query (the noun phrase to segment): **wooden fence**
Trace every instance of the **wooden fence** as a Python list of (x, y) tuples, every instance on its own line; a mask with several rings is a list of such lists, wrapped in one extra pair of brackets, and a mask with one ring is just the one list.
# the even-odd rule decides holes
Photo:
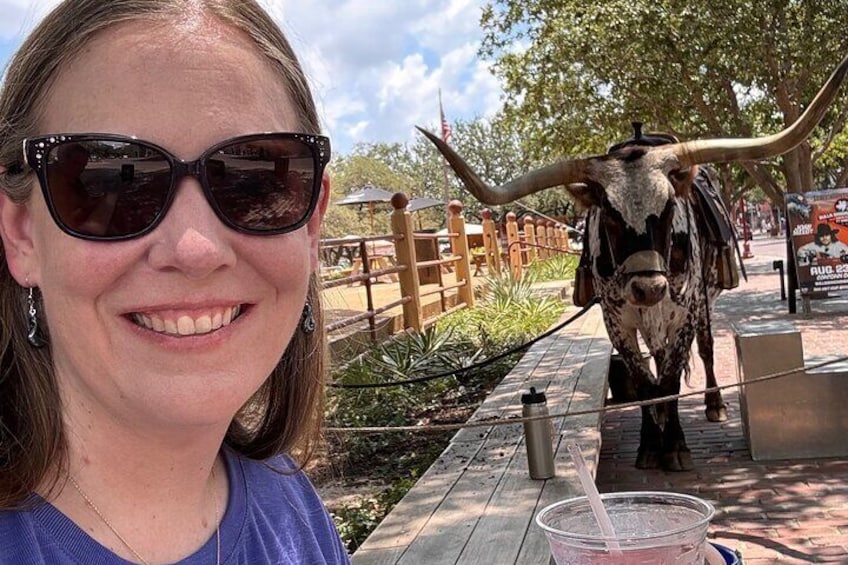
[[(396, 193), (392, 199), (391, 233), (364, 237), (325, 239), (321, 241), (321, 249), (344, 248), (354, 260), (350, 273), (323, 282), (324, 289), (359, 284), (365, 286), (366, 310), (353, 316), (333, 321), (327, 325), (327, 332), (331, 333), (367, 320), (372, 340), (377, 340), (375, 320), (377, 316), (398, 306), (402, 307), (404, 328), (419, 332), (447, 314), (475, 305), (472, 278), (472, 263), (477, 273), (484, 262), (489, 274), (510, 270), (518, 278), (529, 264), (570, 250), (566, 227), (549, 220), (535, 219), (529, 215), (523, 216), (523, 230), (519, 229), (516, 213), (510, 212), (506, 215), (503, 230), (505, 237), (501, 237), (490, 210), (482, 210), (482, 222), (484, 255), (472, 255), (467, 235), (462, 203), (456, 200), (448, 205), (447, 234), (414, 233), (410, 212), (406, 210), (408, 199), (403, 193)], [(376, 282), (387, 277), (399, 283), (397, 299), (375, 306), (372, 288)], [(425, 318), (422, 310), (423, 298), (439, 294), (441, 306), (438, 314)], [(378, 241), (393, 243), (393, 255), (375, 252), (374, 244)], [(455, 282), (446, 285), (439, 274), (444, 270), (455, 272)], [(449, 240), (450, 250), (443, 256), (439, 249), (439, 240)], [(434, 272), (439, 276), (424, 276), (428, 284), (422, 285), (421, 275)], [(452, 306), (447, 303), (449, 294), (455, 296)]]

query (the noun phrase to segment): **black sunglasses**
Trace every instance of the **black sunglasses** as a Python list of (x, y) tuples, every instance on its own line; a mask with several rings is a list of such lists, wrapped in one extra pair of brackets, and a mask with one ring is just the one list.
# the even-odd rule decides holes
[(132, 137), (110, 134), (72, 134), (40, 136), (24, 139), (25, 161), (37, 174), (48, 208), (56, 224), (69, 235), (88, 240), (123, 240), (138, 237), (150, 232), (161, 222), (173, 200), (180, 181), (187, 176), (197, 177), (212, 209), (224, 224), (239, 232), (257, 235), (274, 235), (296, 230), (308, 222), (318, 202), (324, 169), (330, 158), (329, 138), (319, 135), (295, 133), (264, 133), (236, 137), (220, 142), (205, 151), (196, 161), (182, 161), (158, 145)]

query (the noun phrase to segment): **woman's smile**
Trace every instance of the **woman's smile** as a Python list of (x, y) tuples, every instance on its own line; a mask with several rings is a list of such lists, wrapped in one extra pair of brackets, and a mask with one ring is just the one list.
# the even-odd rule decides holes
[(138, 312), (131, 314), (132, 321), (140, 326), (155, 332), (176, 336), (190, 336), (210, 333), (228, 325), (242, 313), (242, 304), (234, 306), (215, 308), (199, 313), (183, 313), (171, 311), (162, 311)]

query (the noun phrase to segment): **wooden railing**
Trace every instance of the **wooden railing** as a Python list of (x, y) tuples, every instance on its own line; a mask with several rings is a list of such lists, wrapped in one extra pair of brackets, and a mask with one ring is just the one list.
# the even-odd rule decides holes
[(366, 311), (357, 315), (337, 320), (327, 324), (326, 329), (328, 333), (335, 332), (360, 322), (367, 321), (372, 341), (376, 341), (377, 337), (375, 321), (376, 316), (397, 306), (409, 302), (411, 298), (402, 294), (399, 300), (375, 307), (372, 290), (372, 286), (379, 277), (394, 275), (407, 270), (407, 266), (402, 264), (380, 269), (372, 270), (372, 254), (369, 255), (368, 242), (391, 240), (396, 237), (392, 234), (352, 238), (326, 239), (321, 240), (321, 248), (342, 246), (358, 248), (359, 256), (356, 260), (362, 266), (358, 272), (352, 271), (349, 275), (322, 282), (322, 288), (327, 289), (342, 286), (350, 286), (357, 283), (364, 285), (366, 300)]
[(520, 277), (527, 266), (537, 260), (543, 260), (561, 253), (574, 253), (571, 248), (566, 225), (545, 219), (535, 219), (529, 213), (523, 217), (524, 230), (520, 232), (517, 216), (514, 212), (508, 212), (505, 217), (506, 252), (501, 251), (497, 228), (492, 218), (492, 210), (484, 209), (481, 214), (483, 218), (482, 223), (486, 265), (489, 272), (500, 272), (502, 268), (502, 259), (506, 259), (509, 269), (516, 278)]
[[(367, 320), (372, 339), (377, 340), (375, 317), (398, 306), (402, 307), (404, 328), (419, 331), (443, 316), (462, 308), (473, 306), (474, 299), (471, 276), (470, 255), (461, 203), (455, 200), (449, 204), (448, 235), (417, 233), (413, 231), (410, 213), (406, 209), (409, 199), (402, 193), (396, 193), (392, 199), (391, 234), (352, 238), (326, 239), (321, 241), (321, 248), (337, 247), (341, 246), (358, 248), (357, 266), (346, 276), (324, 281), (324, 289), (359, 283), (365, 287), (366, 301), (366, 312), (328, 323), (327, 331), (331, 333)], [(397, 300), (376, 307), (373, 298), (372, 286), (378, 277), (397, 276), (399, 295)], [(456, 275), (456, 283), (442, 284), (440, 276), (437, 287), (423, 291), (419, 278), (419, 270), (435, 267), (439, 269), (451, 268)], [(438, 239), (448, 238), (452, 250), (448, 256), (418, 261), (415, 242), (432, 240), (438, 250)], [(394, 242), (394, 265), (388, 265), (384, 256), (376, 257), (369, 250), (368, 243), (379, 240)], [(424, 318), (422, 310), (422, 298), (438, 293), (441, 297), (441, 312), (437, 315)], [(456, 305), (448, 308), (446, 296), (449, 291), (455, 291), (457, 298)]]
[[(335, 320), (326, 325), (329, 333), (366, 321), (372, 340), (377, 341), (376, 317), (396, 307), (402, 307), (403, 328), (419, 331), (446, 315), (474, 304), (471, 266), (482, 267), (481, 257), (472, 257), (467, 236), (462, 203), (456, 200), (448, 205), (447, 234), (419, 233), (414, 232), (410, 213), (406, 210), (408, 199), (403, 193), (397, 193), (392, 197), (391, 233), (353, 238), (323, 239), (321, 248), (344, 248), (357, 251), (352, 270), (346, 276), (324, 281), (324, 289), (361, 284), (365, 288), (366, 310), (353, 316)], [(560, 253), (572, 253), (566, 227), (551, 220), (534, 218), (528, 214), (522, 218), (523, 230), (519, 229), (516, 213), (506, 213), (503, 229), (504, 239), (500, 236), (491, 211), (485, 208), (482, 212), (483, 244), (487, 274), (499, 273), (508, 268), (517, 279), (528, 265)], [(373, 284), (386, 277), (398, 283), (398, 297), (385, 304), (374, 305)], [(425, 315), (424, 298), (438, 294), (440, 298), (438, 313)], [(375, 253), (373, 245), (376, 241), (393, 242), (394, 251), (392, 259), (381, 253)], [(439, 240), (449, 240), (450, 253), (444, 256), (439, 253)], [(444, 271), (455, 272), (455, 282), (445, 283), (441, 275)], [(419, 257), (423, 249), (428, 249), (428, 257)], [(426, 273), (427, 284), (422, 284), (422, 272)]]

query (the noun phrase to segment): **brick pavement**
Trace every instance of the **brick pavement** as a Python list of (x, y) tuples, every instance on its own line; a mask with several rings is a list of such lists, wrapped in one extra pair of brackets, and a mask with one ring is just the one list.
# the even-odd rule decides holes
[[(709, 533), (715, 542), (740, 550), (747, 565), (778, 563), (848, 563), (848, 459), (815, 459), (756, 462), (751, 460), (741, 425), (738, 396), (734, 388), (724, 391), (729, 413), (728, 421), (720, 424), (707, 422), (704, 416), (702, 398), (692, 397), (680, 401), (681, 420), (696, 467), (694, 471), (681, 473), (636, 469), (634, 465), (640, 425), (640, 412), (635, 409), (607, 413), (602, 432), (602, 449), (597, 475), (598, 488), (603, 492), (630, 490), (669, 490), (701, 496), (716, 505), (717, 513)], [(805, 355), (845, 355), (848, 341), (848, 299), (814, 301), (811, 315), (788, 315), (786, 303), (780, 300), (779, 275), (772, 268), (772, 260), (784, 258), (778, 240), (756, 239), (752, 243), (753, 259), (746, 261), (750, 280), (719, 298), (714, 324), (716, 366), (719, 384), (736, 383), (736, 359), (730, 323), (735, 320), (762, 318), (788, 318), (801, 330)], [(700, 359), (693, 355), (695, 360), (692, 387), (703, 388), (704, 380)]]

